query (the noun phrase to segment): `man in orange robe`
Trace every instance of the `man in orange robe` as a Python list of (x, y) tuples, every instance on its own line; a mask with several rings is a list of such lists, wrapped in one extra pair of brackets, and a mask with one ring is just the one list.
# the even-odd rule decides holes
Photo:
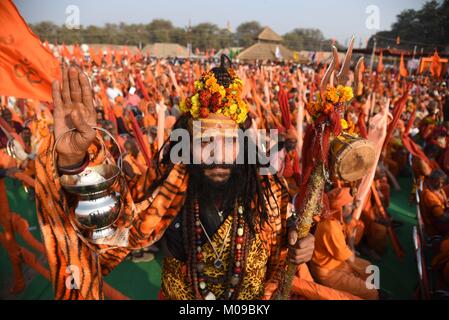
[(441, 169), (436, 169), (426, 178), (422, 195), (422, 199), (423, 219), (427, 229), (428, 229), (431, 234), (439, 234), (444, 236), (449, 233), (449, 210), (447, 194), (448, 186), (444, 187), (447, 177)]
[(332, 288), (350, 293), (363, 299), (376, 300), (379, 298), (377, 289), (367, 289), (366, 280), (369, 274), (366, 271), (367, 267), (372, 264), (369, 261), (356, 257), (349, 247), (346, 242), (344, 228), (342, 220), (343, 216), (343, 210), (347, 211), (348, 205), (352, 204), (353, 200), (349, 188), (337, 188), (332, 190), (328, 193), (329, 203), (329, 210), (323, 220), (318, 222), (315, 234), (315, 250), (311, 262), (311, 270), (317, 282)]

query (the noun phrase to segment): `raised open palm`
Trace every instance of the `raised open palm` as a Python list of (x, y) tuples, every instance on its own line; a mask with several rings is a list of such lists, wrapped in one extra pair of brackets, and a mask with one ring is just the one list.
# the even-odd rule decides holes
[[(55, 139), (58, 139), (63, 133), (64, 135), (56, 146), (56, 150), (58, 154), (58, 165), (65, 167), (74, 165), (78, 163), (82, 162), (90, 145), (95, 138), (95, 132), (93, 128), (96, 124), (96, 116), (93, 102), (92, 91), (88, 78), (84, 73), (74, 66), (68, 67), (63, 65), (62, 71), (63, 75), (62, 80), (62, 87), (58, 80), (53, 81), (52, 86), (52, 93), (54, 105), (54, 119)], [(66, 132), (73, 128), (77, 129), (66, 134)]]

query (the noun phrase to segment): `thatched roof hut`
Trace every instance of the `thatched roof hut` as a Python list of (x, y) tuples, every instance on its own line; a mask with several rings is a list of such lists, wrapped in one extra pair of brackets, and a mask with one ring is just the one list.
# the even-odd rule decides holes
[(246, 61), (251, 60), (289, 60), (293, 58), (293, 52), (281, 44), (283, 40), (281, 36), (276, 33), (269, 27), (265, 27), (261, 33), (257, 37), (258, 42), (244, 50), (236, 57), (240, 60)]
[(148, 49), (151, 56), (159, 58), (175, 57), (182, 58), (187, 58), (189, 55), (188, 48), (175, 43), (154, 43), (144, 47), (143, 52), (147, 52)]

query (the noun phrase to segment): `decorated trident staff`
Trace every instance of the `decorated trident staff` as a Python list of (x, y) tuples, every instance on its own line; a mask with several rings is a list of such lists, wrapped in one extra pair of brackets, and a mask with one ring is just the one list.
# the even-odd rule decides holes
[[(349, 182), (355, 181), (361, 178), (374, 163), (374, 148), (369, 141), (349, 133), (348, 125), (343, 117), (344, 107), (353, 99), (353, 92), (358, 92), (360, 77), (360, 68), (363, 62), (363, 58), (359, 59), (355, 69), (354, 88), (347, 86), (349, 69), (354, 41), (354, 37), (352, 37), (340, 70), (333, 82), (334, 72), (338, 63), (338, 53), (336, 48), (332, 47), (333, 57), (320, 84), (320, 90), (316, 94), (315, 101), (308, 105), (308, 111), (314, 120), (306, 130), (304, 141), (302, 163), (302, 183), (299, 194), (296, 198), (295, 205), (299, 218), (296, 223), (297, 235), (298, 239), (304, 238), (309, 232), (313, 222), (313, 217), (319, 215), (322, 211), (322, 199), (325, 183), (330, 181), (330, 176)], [(298, 266), (289, 262), (283, 285), (279, 291), (278, 299), (285, 300), (289, 299), (293, 279)], [(336, 81), (337, 87), (332, 85)]]

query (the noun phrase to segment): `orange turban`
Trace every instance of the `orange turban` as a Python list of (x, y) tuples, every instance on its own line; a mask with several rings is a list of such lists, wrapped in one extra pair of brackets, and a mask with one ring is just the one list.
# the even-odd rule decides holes
[(353, 197), (350, 193), (350, 188), (344, 187), (346, 188), (335, 188), (328, 192), (329, 206), (331, 210), (338, 210), (340, 211), (345, 205), (349, 204), (353, 201)]

